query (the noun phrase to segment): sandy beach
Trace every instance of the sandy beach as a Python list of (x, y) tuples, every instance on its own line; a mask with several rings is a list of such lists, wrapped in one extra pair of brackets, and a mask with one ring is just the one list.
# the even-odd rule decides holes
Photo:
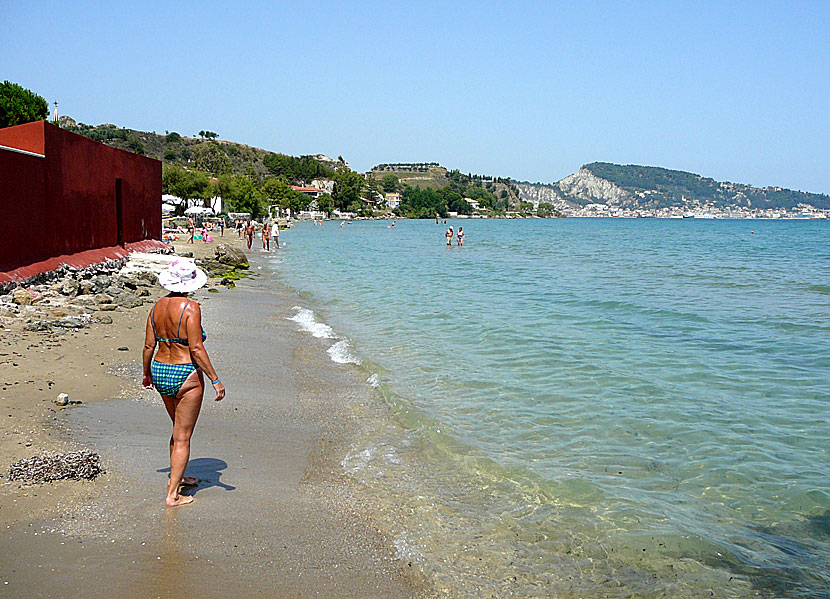
[[(193, 441), (189, 474), (201, 479), (192, 505), (166, 510), (163, 499), (169, 463), (166, 449), (171, 425), (157, 394), (140, 389), (142, 333), (149, 306), (111, 311), (112, 322), (58, 335), (6, 327), (0, 359), (0, 445), (4, 459), (0, 491), (0, 518), (5, 529), (0, 544), (0, 586), (7, 597), (176, 597), (183, 596), (224, 597), (230, 595), (280, 597), (433, 597), (433, 593), (405, 560), (396, 559), (390, 531), (354, 500), (339, 460), (360, 417), (354, 407), (368, 402), (370, 390), (347, 365), (334, 365), (321, 346), (287, 319), (296, 300), (291, 291), (258, 274), (256, 246), (249, 254), (252, 275), (229, 289), (212, 284), (193, 295), (202, 305), (208, 352), (227, 389), (227, 399), (217, 404), (208, 388)], [(106, 473), (93, 481), (64, 481), (32, 485), (7, 480), (8, 465), (22, 458), (86, 447), (100, 453)], [(176, 244), (178, 250), (211, 256), (217, 243)], [(59, 408), (52, 401), (61, 391), (84, 403)], [(231, 231), (221, 241), (243, 246)], [(164, 292), (157, 286), (152, 299)]]

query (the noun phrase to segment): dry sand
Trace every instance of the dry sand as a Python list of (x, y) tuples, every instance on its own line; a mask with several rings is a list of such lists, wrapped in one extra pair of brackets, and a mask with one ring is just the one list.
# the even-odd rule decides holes
[[(26, 486), (0, 478), (0, 520), (5, 531), (0, 541), (0, 594), (9, 597), (228, 597), (424, 597), (434, 595), (409, 565), (395, 559), (391, 537), (345, 488), (350, 484), (342, 475), (338, 461), (356, 419), (350, 405), (365, 401), (366, 388), (346, 366), (334, 365), (313, 338), (300, 334), (288, 319), (296, 298), (265, 276), (241, 280), (235, 289), (212, 293), (201, 289), (194, 297), (202, 303), (208, 351), (229, 393), (222, 403), (213, 402), (213, 389), (208, 389), (194, 437), (189, 474), (203, 479), (190, 506), (164, 508), (169, 421), (157, 394), (140, 390), (141, 352), (147, 307), (111, 312), (114, 321), (57, 337), (47, 333), (4, 331), (0, 362), (0, 435), (4, 472), (13, 461), (38, 454), (84, 447), (100, 451), (107, 473), (94, 481), (68, 481)], [(216, 243), (177, 244), (177, 250), (211, 255)], [(59, 409), (51, 401), (61, 391), (84, 404)], [(258, 250), (249, 254), (253, 273), (257, 273)], [(221, 241), (242, 245), (231, 230)]]

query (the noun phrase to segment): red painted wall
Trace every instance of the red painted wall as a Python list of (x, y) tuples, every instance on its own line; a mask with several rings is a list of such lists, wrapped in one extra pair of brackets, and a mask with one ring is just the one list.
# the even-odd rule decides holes
[(0, 238), (0, 271), (8, 271), (52, 257), (117, 245), (116, 179), (122, 179), (122, 244), (151, 239), (161, 239), (161, 162), (108, 146), (41, 121), (0, 130), (0, 145), (26, 149), (43, 147), (44, 158), (28, 155), (0, 148), (0, 205), (4, 219), (4, 233)]

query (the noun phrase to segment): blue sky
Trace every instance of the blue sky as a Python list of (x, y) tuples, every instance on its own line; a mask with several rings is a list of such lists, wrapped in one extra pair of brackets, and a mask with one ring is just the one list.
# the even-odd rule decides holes
[(379, 162), (436, 161), (450, 168), (541, 182), (556, 181), (590, 161), (643, 164), (688, 170), (723, 180), (830, 193), (830, 2), (451, 2), (155, 3), (1, 2), (0, 75), (59, 103), (61, 113), (91, 124), (110, 122), (131, 128), (193, 135), (203, 128), (218, 132), (220, 137), (290, 154), (323, 153), (342, 156), (362, 172)]

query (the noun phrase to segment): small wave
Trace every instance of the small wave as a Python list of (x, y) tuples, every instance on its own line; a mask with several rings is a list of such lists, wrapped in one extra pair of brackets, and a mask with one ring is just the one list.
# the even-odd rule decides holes
[(364, 469), (368, 464), (372, 458), (373, 454), (373, 449), (371, 447), (358, 452), (351, 451), (345, 456), (341, 462), (341, 465), (346, 473), (353, 474)]
[(352, 353), (350, 343), (346, 340), (342, 340), (333, 344), (327, 351), (333, 361), (337, 363), (346, 364), (344, 363), (361, 364), (360, 360)]
[(393, 544), (395, 547), (395, 552), (394, 559), (402, 561), (422, 563), (424, 557), (423, 553), (412, 544), (408, 540), (404, 531), (398, 537), (393, 540)]
[(830, 295), (830, 285), (823, 285), (816, 284), (812, 285), (809, 285), (807, 288), (808, 291), (824, 295)]
[(368, 377), (367, 382), (373, 388), (378, 388), (380, 385), (380, 379), (379, 374), (375, 373)]
[(292, 308), (298, 312), (288, 319), (298, 323), (301, 329), (309, 333), (318, 338), (327, 338), (332, 339), (337, 337), (331, 327), (323, 323), (316, 321), (313, 311), (299, 306), (295, 306)]

